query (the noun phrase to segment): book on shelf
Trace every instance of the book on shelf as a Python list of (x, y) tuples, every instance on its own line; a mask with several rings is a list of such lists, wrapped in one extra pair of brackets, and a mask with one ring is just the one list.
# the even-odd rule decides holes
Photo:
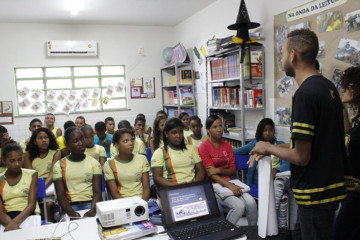
[(186, 112), (189, 116), (190, 117), (194, 115), (195, 115), (194, 109), (192, 108), (185, 108), (180, 110), (182, 111), (180, 112)]
[(180, 84), (187, 84), (187, 83), (191, 84), (192, 82), (192, 70), (181, 70), (180, 73)]
[(261, 89), (248, 89), (244, 91), (244, 104), (245, 108), (259, 108), (263, 107), (263, 98), (262, 94), (263, 90)]
[(194, 104), (194, 97), (192, 89), (192, 87), (181, 87), (180, 89), (179, 87), (180, 97), (180, 105), (190, 105)]
[(212, 88), (212, 98), (213, 106), (216, 107), (230, 107), (234, 108), (239, 107), (240, 100), (239, 97), (239, 87), (235, 86), (236, 87), (216, 87)]
[(254, 77), (259, 77), (259, 78), (263, 77), (263, 66), (262, 61), (263, 63), (263, 58), (262, 51), (260, 50), (252, 50), (250, 55), (251, 69), (251, 76)]
[(221, 44), (222, 39), (216, 38), (215, 39), (211, 39), (207, 41), (207, 51), (210, 53), (216, 52), (216, 51), (220, 50)]
[(97, 224), (99, 237), (103, 240), (114, 240), (127, 239), (129, 240), (139, 238), (147, 235), (152, 234), (157, 232), (157, 226), (152, 223), (148, 220), (137, 222), (131, 224), (127, 224), (106, 228), (102, 227), (99, 221), (97, 219)]
[(174, 108), (167, 108), (167, 112), (168, 118), (177, 117), (178, 117), (178, 110)]
[(241, 128), (237, 127), (231, 127), (227, 128), (227, 129), (229, 136), (240, 137), (242, 130)]
[(176, 75), (171, 75), (173, 76), (169, 76), (169, 86), (175, 86), (176, 84)]

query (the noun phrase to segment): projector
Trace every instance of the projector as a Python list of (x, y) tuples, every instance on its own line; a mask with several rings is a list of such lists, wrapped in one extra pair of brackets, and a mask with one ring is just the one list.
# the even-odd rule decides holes
[(120, 225), (147, 220), (149, 219), (149, 214), (148, 205), (146, 201), (139, 197), (135, 196), (136, 197), (130, 197), (100, 202), (96, 203), (96, 207), (97, 217), (103, 227), (110, 227)]

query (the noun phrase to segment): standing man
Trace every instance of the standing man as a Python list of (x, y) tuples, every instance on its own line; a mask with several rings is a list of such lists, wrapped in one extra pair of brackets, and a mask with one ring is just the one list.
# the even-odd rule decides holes
[(303, 240), (310, 239), (331, 239), (335, 213), (341, 200), (346, 198), (343, 161), (345, 160), (344, 131), (344, 124), (342, 112), (342, 104), (338, 92), (333, 84), (315, 70), (315, 62), (319, 47), (317, 35), (308, 29), (301, 29), (289, 33), (282, 49), (282, 66), (287, 76), (294, 77), (299, 87), (293, 96), (290, 135), (290, 148), (286, 148), (266, 142), (259, 142), (251, 152), (252, 156), (249, 162), (251, 166), (254, 160), (260, 160), (263, 156), (272, 154), (291, 163), (291, 185), (298, 208), (298, 222)]

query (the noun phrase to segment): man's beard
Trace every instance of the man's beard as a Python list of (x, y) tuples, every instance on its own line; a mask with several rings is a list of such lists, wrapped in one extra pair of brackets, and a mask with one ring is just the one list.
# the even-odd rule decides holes
[(288, 62), (285, 62), (283, 66), (283, 70), (287, 76), (291, 77), (295, 77), (295, 72), (293, 68), (292, 68)]

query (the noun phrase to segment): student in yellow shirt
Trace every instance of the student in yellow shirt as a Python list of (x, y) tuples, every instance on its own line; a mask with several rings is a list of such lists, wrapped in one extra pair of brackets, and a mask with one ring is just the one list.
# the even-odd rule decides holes
[(191, 145), (185, 146), (183, 130), (184, 127), (180, 119), (176, 118), (171, 118), (166, 121), (164, 129), (164, 146), (156, 150), (153, 155), (151, 161), (151, 167), (155, 183), (159, 186), (168, 186), (196, 181), (200, 181), (204, 180), (205, 174), (201, 159), (196, 149)]
[[(60, 151), (61, 149), (61, 157), (64, 157), (70, 154), (69, 149), (67, 149), (64, 136), (61, 136), (56, 139), (59, 149)], [(69, 127), (76, 126), (74, 122), (70, 120), (64, 123), (64, 131), (69, 128)]]
[(160, 116), (155, 118), (153, 126), (154, 131), (153, 132), (153, 136), (150, 143), (151, 143), (151, 154), (153, 154), (155, 150), (164, 145), (163, 140), (163, 131), (166, 120), (163, 116)]
[(149, 164), (145, 156), (137, 154), (133, 154), (135, 135), (130, 129), (123, 128), (116, 131), (113, 138), (114, 143), (118, 150), (119, 154), (105, 163), (104, 168), (104, 173), (108, 188), (113, 199), (116, 199), (124, 197), (138, 196), (147, 201), (150, 197), (149, 174)]
[(135, 126), (134, 124), (135, 132), (135, 136), (141, 139), (144, 143), (146, 147), (150, 147), (150, 143), (151, 137), (147, 134), (145, 132), (145, 125), (146, 121), (145, 118), (141, 117), (137, 117), (135, 120)]
[(66, 144), (70, 151), (70, 155), (57, 161), (54, 167), (54, 176), (53, 178), (55, 185), (56, 192), (59, 204), (69, 217), (80, 217), (80, 215), (77, 211), (90, 209), (84, 215), (84, 217), (92, 217), (96, 215), (96, 203), (101, 201), (101, 181), (102, 171), (100, 163), (95, 159), (89, 156), (85, 155), (85, 148), (84, 137), (81, 131), (75, 127), (71, 127), (66, 130), (64, 135)]
[(94, 144), (94, 135), (93, 133), (94, 131), (91, 125), (86, 125), (81, 128), (81, 129), (83, 133), (84, 137), (85, 144), (86, 148), (85, 150), (85, 154), (90, 156), (99, 161), (101, 165), (102, 166), (103, 166), (107, 159), (107, 156), (105, 148), (102, 146)]
[[(134, 143), (133, 155), (134, 154), (140, 154), (146, 156), (146, 148), (144, 142), (139, 138), (135, 138)], [(118, 129), (126, 128), (132, 131), (132, 127), (129, 121), (125, 120), (123, 120), (118, 123)], [(114, 158), (117, 154), (118, 156), (118, 150), (115, 146), (113, 142), (110, 147), (111, 158)]]
[(105, 133), (107, 134), (111, 134), (112, 136), (115, 132), (115, 121), (113, 117), (108, 117), (106, 118), (105, 119), (106, 131)]
[(3, 152), (4, 159), (7, 167), (6, 171), (0, 175), (0, 224), (5, 226), (5, 231), (19, 229), (19, 225), (30, 215), (39, 214), (39, 208), (36, 200), (38, 183), (38, 176), (36, 170), (24, 169), (22, 168), (23, 162), (23, 154), (22, 149), (17, 143), (9, 143), (4, 147)]
[(179, 118), (183, 124), (184, 126), (184, 137), (185, 139), (193, 133), (190, 128), (189, 125), (189, 114), (185, 112), (181, 112), (179, 116)]
[[(29, 131), (30, 129), (31, 134), (37, 129), (41, 127), (42, 127), (42, 123), (40, 119), (36, 118), (35, 118), (30, 121)], [(21, 142), (20, 145), (22, 148), (24, 153), (26, 151), (26, 147), (30, 140), (31, 135), (30, 137)]]
[(45, 122), (46, 128), (47, 128), (54, 134), (55, 138), (62, 136), (62, 131), (61, 129), (54, 126), (55, 122), (55, 115), (51, 113), (47, 113), (45, 116)]
[(75, 120), (76, 127), (80, 129), (85, 125), (86, 125), (86, 122), (84, 117), (82, 116), (78, 116)]
[[(45, 179), (45, 185), (48, 189), (52, 183), (53, 175), (53, 167), (56, 162), (61, 158), (61, 153), (58, 149), (55, 137), (49, 129), (45, 128), (39, 128), (35, 130), (31, 137), (24, 156), (24, 167), (28, 169), (33, 169), (38, 172), (38, 176)], [(48, 217), (47, 222), (54, 222), (54, 216), (55, 198), (54, 193), (49, 193), (46, 198), (47, 206)]]
[(186, 138), (185, 139), (185, 143), (188, 145), (193, 145), (197, 150), (199, 146), (199, 145), (207, 139), (209, 138), (207, 136), (203, 136), (201, 131), (203, 127), (201, 120), (198, 116), (194, 115), (189, 118), (190, 131), (191, 130), (192, 132), (193, 133)]
[(2, 155), (2, 150), (5, 146), (7, 144), (11, 142), (14, 142), (9, 135), (8, 131), (4, 126), (0, 125), (0, 173), (4, 172), (6, 169), (6, 165), (4, 160), (3, 162)]
[(144, 131), (147, 135), (151, 136), (152, 130), (152, 128), (148, 125), (146, 123), (146, 118), (144, 114), (140, 113), (138, 114), (137, 114), (136, 118), (141, 117), (145, 119), (145, 124)]

